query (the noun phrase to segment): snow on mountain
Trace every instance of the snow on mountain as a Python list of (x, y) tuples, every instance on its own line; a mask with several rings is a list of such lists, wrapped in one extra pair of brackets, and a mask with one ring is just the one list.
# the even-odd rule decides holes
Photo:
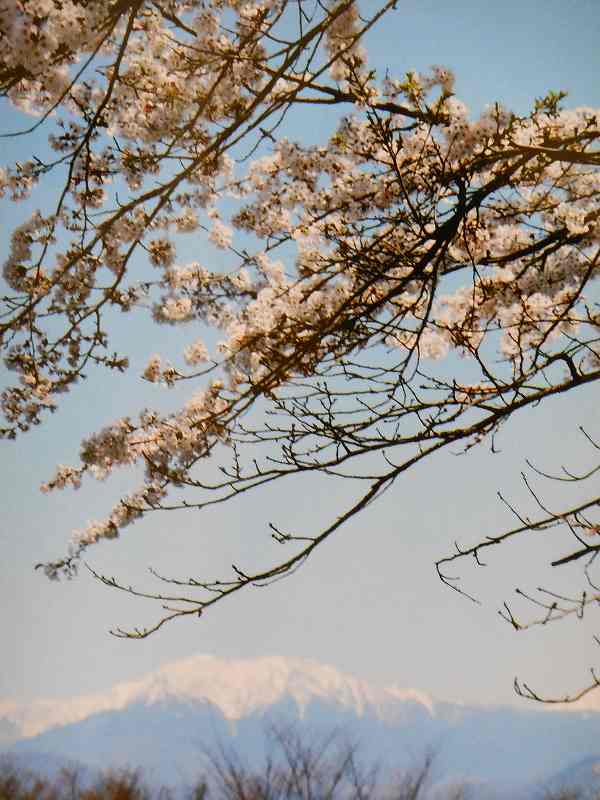
[(106, 692), (57, 700), (39, 699), (27, 705), (0, 701), (0, 718), (17, 726), (21, 736), (34, 736), (52, 727), (80, 721), (96, 713), (123, 709), (133, 704), (153, 705), (169, 700), (208, 702), (217, 707), (227, 720), (236, 721), (273, 706), (285, 698), (294, 700), (301, 714), (310, 702), (321, 700), (360, 717), (368, 710), (371, 716), (392, 722), (406, 703), (419, 704), (430, 716), (435, 716), (435, 707), (431, 698), (423, 692), (391, 686), (382, 688), (313, 661), (299, 658), (269, 657), (241, 660), (227, 660), (207, 655), (197, 655), (168, 665), (135, 681), (119, 683)]
[(257, 767), (269, 746), (268, 733), (287, 723), (313, 741), (337, 731), (359, 745), (366, 760), (400, 769), (410, 768), (411, 758), (435, 749), (436, 767), (443, 778), (530, 783), (588, 757), (597, 758), (596, 744), (600, 738), (600, 713), (568, 707), (570, 713), (543, 713), (531, 704), (522, 708), (474, 706), (436, 702), (418, 690), (376, 686), (310, 660), (275, 657), (246, 660), (227, 660), (200, 655), (167, 665), (135, 681), (117, 684), (106, 692), (60, 700), (41, 699), (29, 705), (0, 702), (0, 731), (7, 754), (27, 758), (45, 754), (77, 761), (94, 769), (127, 765), (139, 766), (158, 783), (177, 784), (198, 775), (201, 754), (216, 746), (233, 747)]

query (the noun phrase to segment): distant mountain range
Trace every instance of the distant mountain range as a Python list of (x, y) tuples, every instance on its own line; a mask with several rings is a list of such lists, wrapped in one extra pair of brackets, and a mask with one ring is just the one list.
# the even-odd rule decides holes
[(365, 760), (403, 769), (415, 764), (429, 751), (436, 752), (435, 771), (438, 781), (465, 780), (491, 786), (514, 798), (537, 796), (542, 787), (563, 776), (600, 788), (600, 713), (592, 710), (534, 710), (530, 708), (471, 706), (438, 702), (416, 689), (381, 688), (309, 660), (273, 657), (250, 660), (225, 660), (207, 656), (197, 656), (169, 665), (134, 682), (119, 684), (104, 694), (72, 698), (61, 702), (41, 700), (26, 706), (0, 702), (0, 748), (18, 758), (20, 763), (59, 763), (61, 759), (79, 762), (92, 769), (123, 765), (140, 766), (149, 782), (172, 784), (194, 781), (201, 774), (205, 750), (232, 746), (252, 765), (259, 765), (265, 753), (265, 734), (270, 724), (294, 724), (303, 736), (321, 736), (335, 728), (344, 737), (358, 743)]

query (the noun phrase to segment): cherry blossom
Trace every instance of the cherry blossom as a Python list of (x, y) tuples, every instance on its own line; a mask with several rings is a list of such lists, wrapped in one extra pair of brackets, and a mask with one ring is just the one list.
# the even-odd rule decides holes
[[(488, 442), (515, 412), (600, 378), (599, 321), (595, 294), (600, 262), (600, 171), (598, 110), (565, 107), (564, 96), (551, 92), (523, 116), (492, 103), (476, 118), (455, 93), (455, 75), (442, 65), (420, 73), (381, 76), (370, 70), (361, 39), (370, 26), (401, 12), (396, 3), (318, 2), (310, 15), (288, 0), (170, 0), (164, 5), (135, 0), (88, 4), (77, 0), (0, 0), (0, 77), (4, 97), (49, 127), (48, 154), (0, 168), (0, 195), (15, 203), (60, 180), (52, 213), (37, 212), (12, 232), (10, 254), (2, 269), (7, 294), (0, 329), (5, 364), (16, 376), (1, 398), (5, 437), (13, 438), (41, 422), (89, 366), (120, 372), (128, 369), (128, 357), (111, 338), (111, 314), (136, 311), (163, 325), (182, 327), (189, 339), (180, 353), (150, 353), (140, 377), (150, 383), (189, 383), (189, 399), (174, 413), (144, 410), (91, 435), (82, 443), (80, 465), (60, 468), (43, 490), (78, 488), (87, 477), (103, 480), (116, 469), (143, 466), (144, 482), (98, 521), (75, 533), (67, 557), (44, 568), (50, 577), (73, 573), (84, 550), (159, 509), (200, 509), (291, 475), (310, 471), (357, 478), (366, 488), (357, 502), (307, 537), (270, 529), (274, 540), (290, 546), (290, 555), (252, 575), (241, 570), (216, 584), (197, 578), (187, 584), (207, 591), (201, 599), (176, 608), (154, 626), (131, 635), (145, 636), (171, 618), (198, 613), (244, 586), (289, 574), (348, 519), (364, 509), (405, 471), (445, 447)], [(323, 104), (340, 109), (327, 141), (311, 145), (292, 139), (294, 114), (315, 115)], [(553, 520), (595, 531), (596, 522), (569, 509)], [(220, 477), (207, 484), (197, 467), (216, 460)], [(465, 380), (447, 377), (457, 354), (463, 357)], [(181, 260), (192, 241), (198, 261)], [(140, 280), (138, 259), (148, 268)], [(277, 422), (260, 417), (265, 408)]]

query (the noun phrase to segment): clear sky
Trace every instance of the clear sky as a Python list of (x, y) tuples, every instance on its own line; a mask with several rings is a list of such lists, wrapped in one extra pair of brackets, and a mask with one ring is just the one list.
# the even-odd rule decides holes
[[(49, 583), (32, 565), (64, 555), (71, 530), (101, 516), (122, 492), (134, 485), (129, 474), (105, 484), (91, 484), (79, 492), (44, 496), (37, 489), (59, 463), (76, 463), (80, 438), (118, 416), (161, 401), (161, 388), (141, 387), (135, 377), (153, 352), (162, 350), (176, 334), (126, 320), (118, 324), (133, 354), (134, 370), (123, 379), (90, 381), (68, 397), (62, 409), (38, 430), (0, 447), (3, 507), (0, 531), (0, 591), (1, 639), (0, 700), (94, 692), (195, 652), (242, 658), (270, 654), (312, 657), (366, 678), (423, 689), (442, 699), (490, 703), (515, 701), (511, 682), (515, 674), (550, 692), (582, 685), (596, 656), (592, 644), (593, 620), (516, 634), (495, 612), (516, 587), (568, 586), (572, 572), (558, 577), (531, 569), (543, 545), (548, 563), (561, 545), (546, 535), (494, 552), (485, 571), (461, 566), (468, 586), (483, 599), (475, 606), (440, 584), (433, 561), (451, 550), (454, 539), (466, 544), (513, 523), (495, 493), (526, 503), (526, 493), (519, 477), (527, 456), (545, 469), (586, 466), (593, 455), (576, 429), (581, 424), (594, 431), (598, 405), (594, 387), (528, 412), (504, 429), (496, 456), (484, 449), (459, 456), (447, 453), (407, 474), (386, 496), (336, 535), (294, 576), (267, 589), (246, 591), (213, 610), (201, 621), (178, 621), (144, 642), (129, 642), (109, 637), (108, 627), (152, 622), (154, 608), (102, 587), (84, 572), (73, 582)], [(456, 93), (476, 111), (497, 100), (521, 113), (549, 89), (569, 91), (569, 104), (600, 107), (600, 6), (596, 0), (492, 1), (399, 0), (397, 10), (369, 35), (370, 63), (395, 75), (441, 63), (456, 71)], [(89, 552), (93, 567), (123, 580), (151, 587), (143, 571), (150, 565), (167, 574), (210, 574), (234, 561), (246, 564), (269, 537), (263, 519), (305, 530), (330, 507), (332, 516), (343, 501), (342, 488), (314, 478), (284, 485), (234, 504), (198, 514), (161, 515), (128, 530), (121, 541), (100, 546)], [(33, 146), (26, 138), (0, 142), (1, 161), (30, 157)], [(5, 257), (9, 229), (25, 211), (3, 206), (0, 256)], [(16, 118), (3, 109), (8, 125)]]

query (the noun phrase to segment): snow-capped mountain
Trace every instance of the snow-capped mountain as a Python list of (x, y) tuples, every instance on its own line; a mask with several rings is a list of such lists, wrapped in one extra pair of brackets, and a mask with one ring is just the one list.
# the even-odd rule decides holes
[(523, 783), (537, 781), (588, 756), (597, 756), (600, 733), (600, 714), (587, 711), (557, 711), (550, 713), (510, 708), (472, 707), (435, 701), (419, 691), (377, 686), (308, 660), (273, 657), (250, 660), (224, 660), (209, 656), (197, 656), (174, 663), (132, 682), (119, 684), (104, 693), (72, 698), (61, 702), (42, 700), (27, 706), (0, 702), (0, 745), (23, 758), (41, 753), (78, 761), (93, 768), (124, 765), (139, 766), (156, 782), (175, 783), (196, 778), (202, 768), (202, 752), (221, 747), (233, 747), (252, 764), (260, 765), (268, 745), (265, 734), (270, 724), (291, 724), (311, 740), (335, 729), (344, 737), (358, 743), (366, 760), (403, 768), (433, 749), (437, 752), (436, 767), (442, 778), (466, 777), (478, 781)]
[(41, 699), (27, 705), (0, 701), (0, 737), (3, 724), (16, 726), (20, 738), (33, 736), (55, 726), (78, 722), (96, 713), (121, 710), (133, 704), (153, 705), (170, 701), (211, 703), (228, 721), (239, 720), (272, 707), (286, 699), (295, 701), (300, 714), (311, 703), (320, 699), (360, 717), (367, 712), (379, 718), (391, 721), (404, 710), (407, 703), (417, 703), (431, 714), (435, 713), (433, 700), (423, 692), (394, 686), (381, 688), (310, 660), (297, 658), (267, 657), (250, 660), (226, 660), (207, 655), (198, 655), (168, 665), (135, 681), (119, 683), (106, 692), (56, 700)]

